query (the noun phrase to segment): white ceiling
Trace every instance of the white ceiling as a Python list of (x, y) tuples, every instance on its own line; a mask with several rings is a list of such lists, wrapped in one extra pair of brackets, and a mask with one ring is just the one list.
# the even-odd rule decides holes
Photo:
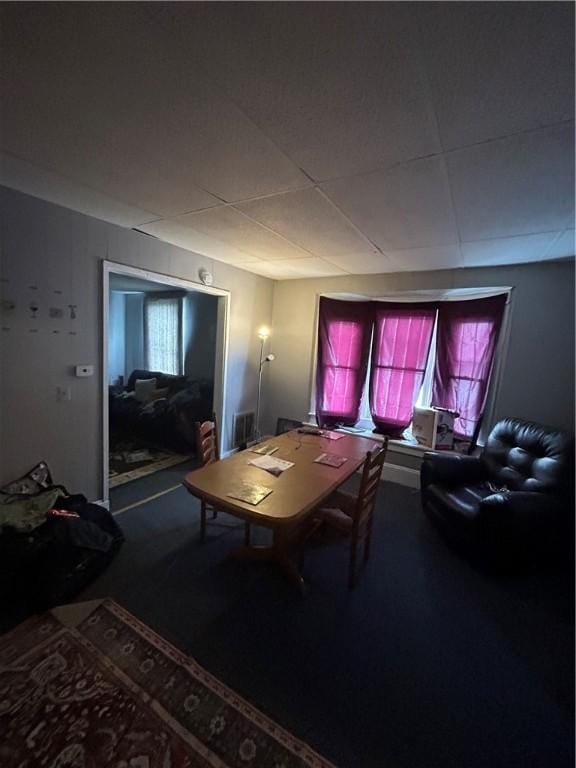
[(4, 3), (0, 5), (2, 86), (0, 183), (126, 227), (136, 227), (165, 241), (274, 279), (506, 264), (561, 258), (574, 255), (574, 6), (570, 3), (306, 3)]

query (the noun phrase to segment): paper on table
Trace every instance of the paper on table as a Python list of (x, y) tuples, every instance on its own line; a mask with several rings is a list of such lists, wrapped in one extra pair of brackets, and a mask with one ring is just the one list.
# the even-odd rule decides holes
[(344, 464), (347, 460), (347, 457), (340, 456), (335, 454), (327, 453), (321, 453), (314, 461), (315, 463), (319, 463), (338, 468)]
[(246, 483), (240, 483), (231, 490), (226, 496), (240, 500), (255, 506), (259, 504), (262, 500), (272, 493), (272, 489), (261, 485)]
[(330, 440), (338, 440), (344, 437), (345, 435), (341, 433), (330, 431), (324, 431), (322, 436)]
[(280, 475), (284, 471), (295, 465), (293, 462), (288, 461), (269, 456), (261, 456), (249, 460), (248, 464), (258, 467), (267, 471), (276, 476)]
[(255, 453), (261, 455), (270, 455), (274, 453), (278, 450), (278, 446), (266, 445), (261, 445), (263, 446), (258, 445), (250, 448), (250, 452)]

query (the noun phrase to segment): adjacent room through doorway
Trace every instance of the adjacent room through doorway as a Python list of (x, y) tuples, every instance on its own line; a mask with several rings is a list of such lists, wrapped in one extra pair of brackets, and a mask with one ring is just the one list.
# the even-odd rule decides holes
[(195, 422), (210, 418), (214, 411), (214, 394), (217, 348), (218, 296), (131, 275), (110, 272), (108, 284), (107, 366), (109, 447), (108, 452), (108, 479), (110, 489), (188, 460), (195, 452)]

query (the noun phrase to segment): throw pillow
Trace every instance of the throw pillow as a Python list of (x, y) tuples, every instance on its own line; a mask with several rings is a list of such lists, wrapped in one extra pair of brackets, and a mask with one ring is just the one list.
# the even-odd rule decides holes
[(134, 389), (135, 397), (139, 402), (146, 403), (150, 401), (154, 397), (154, 393), (156, 389), (156, 378), (151, 378), (149, 379), (136, 379)]
[(168, 386), (167, 387), (161, 388), (155, 390), (152, 395), (151, 399), (154, 400), (162, 399), (167, 397), (169, 390)]

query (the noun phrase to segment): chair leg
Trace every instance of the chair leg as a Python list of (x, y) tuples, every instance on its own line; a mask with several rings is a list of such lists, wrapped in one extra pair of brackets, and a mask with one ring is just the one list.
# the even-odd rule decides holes
[(206, 503), (203, 501), (201, 501), (201, 505), (200, 528), (200, 539), (202, 542), (205, 540), (206, 532)]
[(250, 546), (251, 542), (251, 527), (250, 523), (246, 522), (245, 523), (244, 533), (245, 541), (245, 546)]
[(216, 519), (218, 514), (218, 510), (214, 508), (213, 511), (212, 515), (212, 519)]

